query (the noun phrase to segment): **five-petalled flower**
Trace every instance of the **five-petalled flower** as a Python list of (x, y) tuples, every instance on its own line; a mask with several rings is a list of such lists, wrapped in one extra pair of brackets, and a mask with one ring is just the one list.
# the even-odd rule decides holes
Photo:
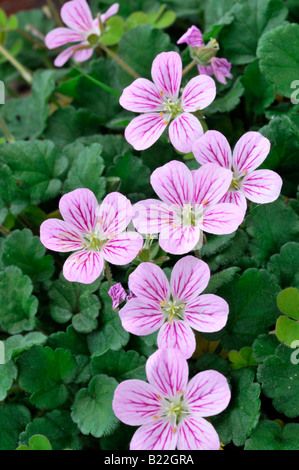
[(106, 20), (117, 13), (119, 8), (119, 4), (115, 3), (103, 14), (94, 19), (89, 6), (86, 0), (71, 0), (63, 5), (61, 9), (61, 18), (67, 27), (62, 27), (56, 28), (47, 34), (45, 41), (46, 46), (50, 49), (55, 49), (60, 47), (69, 43), (77, 43), (66, 49), (57, 56), (54, 63), (55, 66), (62, 67), (73, 55), (75, 62), (83, 62), (89, 59), (93, 54), (94, 48), (99, 42), (102, 34), (101, 27), (105, 27)]
[(91, 283), (101, 275), (104, 267), (104, 261), (117, 265), (125, 265), (129, 263), (137, 256), (143, 245), (143, 239), (141, 235), (133, 231), (126, 231), (127, 226), (131, 222), (133, 211), (130, 201), (123, 195), (117, 192), (110, 193), (105, 197), (100, 206), (93, 192), (88, 189), (77, 189), (61, 197), (59, 204), (59, 210), (64, 220), (54, 219), (48, 219), (41, 224), (40, 231), (40, 239), (44, 246), (52, 251), (64, 252), (77, 251), (68, 257), (63, 266), (63, 274), (66, 279), (74, 282)]
[(197, 373), (188, 383), (188, 364), (181, 352), (175, 349), (160, 350), (150, 356), (146, 364), (147, 382), (136, 379), (127, 380), (118, 385), (115, 391), (113, 402), (113, 409), (117, 417), (126, 424), (139, 427), (133, 436), (130, 445), (130, 450), (219, 450), (220, 444), (218, 435), (212, 424), (203, 418), (219, 414), (228, 406), (231, 395), (229, 386), (225, 377), (217, 371), (209, 370)]
[(216, 93), (215, 81), (207, 76), (198, 76), (191, 79), (185, 87), (180, 98), (179, 95), (182, 77), (182, 61), (180, 55), (176, 52), (163, 52), (154, 59), (151, 71), (153, 82), (144, 78), (138, 78), (133, 83), (123, 90), (120, 100), (121, 106), (130, 111), (143, 114), (134, 118), (126, 128), (125, 133), (126, 140), (137, 150), (144, 150), (153, 145), (167, 128), (170, 141), (179, 152), (186, 153), (191, 151), (193, 141), (204, 133), (201, 123), (193, 113), (206, 107), (214, 100)]
[(234, 204), (219, 202), (228, 190), (232, 182), (232, 171), (215, 164), (207, 164), (192, 172), (184, 163), (177, 161), (172, 161), (156, 169), (151, 176), (151, 184), (155, 192), (162, 200), (149, 199), (138, 202), (134, 207), (134, 216), (133, 223), (138, 232), (144, 234), (159, 234), (159, 244), (164, 251), (174, 254), (185, 254), (196, 248), (203, 232), (215, 234), (228, 234), (234, 232), (242, 222), (244, 218), (244, 211)]
[(150, 334), (158, 330), (157, 344), (160, 349), (176, 348), (187, 358), (191, 357), (196, 347), (195, 336), (192, 329), (202, 332), (214, 332), (223, 328), (227, 320), (229, 309), (227, 302), (220, 297), (213, 294), (201, 294), (208, 285), (210, 277), (210, 271), (208, 265), (203, 261), (193, 256), (186, 256), (177, 262), (173, 268), (169, 282), (163, 270), (155, 264), (148, 262), (141, 263), (129, 277), (129, 285), (136, 297), (128, 301), (119, 313), (124, 329), (136, 335), (142, 336)]
[(270, 141), (259, 133), (251, 131), (244, 134), (235, 145), (233, 153), (227, 140), (220, 132), (211, 130), (206, 132), (202, 137), (194, 142), (192, 150), (197, 161), (201, 164), (213, 163), (223, 168), (233, 170), (233, 177), (230, 187), (220, 202), (228, 202), (237, 204), (244, 211), (246, 211), (247, 205), (246, 198), (251, 201), (257, 203), (270, 203), (277, 199), (280, 193), (282, 185), (282, 179), (275, 171), (263, 169), (256, 170), (263, 162), (266, 158), (270, 150)]

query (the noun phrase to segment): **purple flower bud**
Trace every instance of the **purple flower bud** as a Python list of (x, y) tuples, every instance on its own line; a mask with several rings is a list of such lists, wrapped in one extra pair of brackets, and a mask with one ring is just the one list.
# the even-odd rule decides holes
[(114, 310), (119, 306), (121, 302), (127, 298), (127, 294), (123, 287), (121, 283), (118, 283), (114, 285), (109, 289), (108, 293), (112, 300), (113, 304), (113, 308)]

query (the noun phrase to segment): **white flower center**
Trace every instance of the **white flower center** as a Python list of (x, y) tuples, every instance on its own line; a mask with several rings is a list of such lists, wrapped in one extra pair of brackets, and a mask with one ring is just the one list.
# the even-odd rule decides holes
[(164, 317), (166, 321), (172, 322), (172, 320), (183, 320), (184, 318), (184, 312), (185, 304), (180, 301), (171, 299), (170, 300), (161, 302), (160, 305), (164, 314)]
[(179, 390), (175, 396), (167, 397), (163, 397), (157, 396), (161, 401), (161, 408), (158, 416), (154, 416), (155, 419), (162, 418), (166, 419), (170, 424), (172, 428), (172, 432), (176, 432), (178, 426), (190, 413), (187, 405), (184, 399), (184, 393)]
[(99, 252), (103, 249), (107, 242), (115, 236), (114, 234), (108, 234), (104, 232), (100, 223), (97, 223), (97, 224), (94, 230), (84, 234), (83, 236), (84, 244), (84, 248), (90, 251)]

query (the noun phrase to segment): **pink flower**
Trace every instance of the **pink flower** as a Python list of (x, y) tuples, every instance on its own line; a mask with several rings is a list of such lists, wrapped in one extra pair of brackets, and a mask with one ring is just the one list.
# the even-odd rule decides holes
[(219, 450), (220, 446), (218, 434), (212, 425), (204, 418), (221, 413), (228, 405), (231, 395), (229, 386), (225, 377), (217, 371), (209, 370), (198, 373), (188, 383), (188, 363), (181, 353), (177, 349), (157, 350), (147, 361), (146, 366), (147, 382), (136, 379), (127, 380), (119, 384), (115, 391), (112, 407), (115, 414), (120, 420), (126, 424), (139, 427), (133, 436), (130, 445), (130, 450)]
[[(59, 27), (48, 33), (45, 39), (46, 46), (50, 49), (54, 49), (69, 43), (77, 43), (69, 47), (59, 54), (55, 60), (54, 65), (58, 67), (62, 66), (73, 56), (75, 61), (79, 62), (83, 62), (87, 60), (92, 56), (94, 50), (100, 39), (101, 33), (99, 22), (99, 18), (93, 19), (91, 11), (86, 0), (73, 0), (64, 4), (61, 9), (61, 18), (67, 27)], [(108, 18), (114, 15), (118, 12), (119, 4), (115, 3), (110, 7), (106, 13), (101, 15), (101, 22), (104, 26)]]
[(231, 63), (230, 63), (224, 58), (219, 58), (213, 57), (210, 61), (210, 65), (204, 66), (198, 65), (198, 69), (201, 75), (202, 74), (207, 75), (209, 76), (214, 75), (215, 77), (220, 83), (225, 84), (227, 83), (226, 78), (232, 79), (233, 78), (231, 72), (230, 74), (231, 67)]
[(127, 299), (127, 294), (123, 287), (121, 283), (117, 283), (112, 286), (111, 287), (108, 292), (108, 293), (112, 300), (113, 304), (113, 308), (114, 310), (117, 309), (117, 308), (121, 302)]
[(192, 25), (183, 35), (177, 42), (177, 44), (180, 44), (185, 43), (190, 46), (193, 47), (204, 47), (205, 45), (202, 35), (201, 31), (194, 25)]
[(129, 277), (129, 283), (134, 292), (136, 297), (130, 300), (126, 304), (119, 312), (123, 328), (133, 334), (142, 336), (150, 334), (158, 330), (157, 344), (160, 349), (176, 348), (187, 358), (191, 357), (196, 347), (195, 336), (191, 328), (203, 332), (214, 332), (223, 328), (227, 320), (229, 309), (227, 302), (220, 297), (212, 294), (199, 295), (207, 287), (210, 277), (210, 271), (208, 265), (203, 261), (191, 256), (186, 256), (177, 262), (172, 271), (170, 283), (162, 269), (153, 263), (147, 262), (141, 263)]
[(132, 120), (125, 130), (126, 140), (137, 150), (145, 150), (155, 143), (167, 127), (170, 140), (173, 145), (179, 152), (186, 153), (191, 151), (193, 141), (204, 133), (201, 123), (192, 113), (205, 108), (213, 101), (216, 95), (216, 89), (214, 80), (207, 76), (197, 76), (190, 80), (179, 97), (182, 75), (182, 61), (180, 55), (176, 52), (163, 52), (154, 59), (151, 71), (153, 82), (147, 79), (139, 78), (124, 90), (120, 99), (121, 106), (132, 112), (144, 113)]
[(191, 57), (197, 61), (198, 70), (200, 74), (211, 76), (214, 75), (218, 82), (226, 85), (226, 78), (233, 78), (230, 72), (231, 64), (224, 58), (216, 58), (215, 56), (219, 49), (219, 44), (215, 39), (211, 38), (207, 45), (204, 43), (201, 32), (197, 27), (193, 25), (187, 31), (177, 42), (177, 44), (185, 43), (189, 45)]
[(45, 247), (53, 251), (64, 252), (77, 251), (70, 255), (64, 264), (63, 273), (67, 280), (87, 284), (91, 283), (99, 277), (103, 270), (105, 261), (117, 265), (124, 265), (131, 262), (142, 248), (143, 242), (142, 236), (135, 232), (125, 231), (132, 218), (132, 207), (130, 201), (120, 193), (114, 192), (107, 195), (99, 206), (95, 196), (89, 189), (77, 189), (62, 196), (59, 205), (59, 210), (64, 220), (54, 219), (49, 219), (43, 222), (40, 229), (40, 235), (41, 241)]
[(135, 212), (133, 223), (138, 232), (145, 234), (159, 234), (159, 244), (164, 251), (174, 254), (184, 254), (194, 249), (199, 242), (202, 231), (214, 234), (228, 234), (234, 232), (244, 219), (244, 212), (234, 204), (223, 203), (219, 204), (219, 202), (229, 189), (232, 181), (232, 171), (215, 164), (207, 164), (194, 171), (190, 171), (184, 163), (177, 161), (171, 161), (153, 172), (151, 176), (151, 184), (155, 192), (163, 200), (150, 199), (138, 202), (134, 207)]
[(277, 199), (280, 193), (282, 185), (282, 180), (278, 174), (270, 170), (256, 170), (266, 158), (270, 149), (270, 144), (269, 140), (257, 132), (248, 132), (239, 139), (232, 154), (230, 146), (226, 138), (219, 131), (207, 131), (201, 138), (194, 142), (192, 150), (197, 161), (201, 164), (213, 163), (226, 169), (230, 169), (234, 172), (232, 182), (228, 190), (221, 200), (221, 202), (228, 202), (237, 204), (245, 213), (247, 207), (246, 198), (253, 202), (260, 203), (270, 203)]

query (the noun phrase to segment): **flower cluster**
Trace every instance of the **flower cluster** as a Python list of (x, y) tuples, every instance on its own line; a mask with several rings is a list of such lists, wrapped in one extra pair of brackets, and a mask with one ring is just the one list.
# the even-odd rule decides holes
[[(213, 332), (221, 330), (227, 322), (229, 307), (226, 301), (219, 296), (204, 293), (210, 278), (209, 266), (197, 257), (186, 254), (201, 247), (204, 232), (219, 235), (235, 232), (244, 219), (247, 207), (247, 200), (262, 204), (274, 201), (280, 194), (282, 179), (271, 170), (258, 169), (270, 151), (270, 141), (257, 132), (248, 132), (240, 138), (232, 152), (229, 143), (220, 132), (211, 130), (205, 132), (196, 114), (212, 102), (216, 94), (215, 82), (209, 75), (214, 75), (222, 84), (230, 77), (230, 65), (226, 60), (215, 58), (218, 46), (215, 41), (205, 45), (200, 30), (193, 25), (177, 43), (187, 43), (199, 64), (200, 74), (191, 79), (181, 91), (183, 73), (181, 56), (176, 52), (163, 52), (154, 59), (151, 70), (152, 81), (139, 77), (123, 90), (120, 100), (121, 107), (141, 115), (132, 119), (125, 131), (126, 140), (137, 150), (144, 150), (153, 145), (167, 128), (169, 140), (178, 152), (187, 153), (192, 152), (201, 167), (191, 171), (183, 161), (173, 160), (154, 170), (149, 181), (158, 198), (139, 201), (133, 206), (125, 196), (117, 192), (108, 193), (100, 205), (90, 189), (81, 188), (64, 195), (59, 202), (59, 210), (63, 219), (47, 219), (40, 227), (41, 242), (49, 249), (60, 252), (74, 252), (64, 262), (63, 275), (71, 282), (91, 283), (99, 277), (108, 263), (115, 265), (127, 265), (137, 258), (143, 246), (143, 238), (154, 235), (158, 237), (160, 247), (166, 252), (175, 255), (187, 255), (175, 262), (169, 280), (163, 269), (153, 262), (141, 262), (129, 276), (128, 285), (130, 291), (129, 296), (120, 283), (113, 284), (109, 291), (115, 309), (122, 305), (118, 313), (124, 329), (133, 334), (142, 336), (157, 332), (157, 350), (146, 362), (147, 383), (139, 380), (125, 380), (116, 389), (113, 402), (113, 409), (117, 417), (126, 424), (139, 427), (131, 440), (131, 449), (219, 449), (220, 443), (215, 429), (205, 418), (219, 413), (226, 408), (230, 400), (230, 391), (226, 378), (216, 371), (208, 370), (195, 375), (188, 383), (188, 360), (193, 354), (197, 345), (194, 330), (200, 332)], [(77, 62), (87, 60), (100, 39), (107, 18), (118, 12), (118, 4), (112, 5), (106, 13), (93, 19), (86, 0), (73, 0), (63, 5), (60, 16), (68, 28), (58, 28), (48, 34), (46, 41), (48, 48), (56, 48), (70, 42), (77, 43), (59, 54), (54, 64), (61, 67), (72, 55)]]
[(226, 78), (232, 79), (232, 74), (230, 73), (231, 65), (225, 58), (219, 58), (215, 57), (219, 49), (219, 43), (213, 38), (209, 40), (208, 44), (205, 44), (200, 30), (196, 26), (192, 25), (177, 42), (177, 44), (186, 43), (190, 48), (190, 54), (197, 64), (198, 70), (200, 74), (211, 76), (214, 75), (218, 82), (225, 84), (227, 83)]

